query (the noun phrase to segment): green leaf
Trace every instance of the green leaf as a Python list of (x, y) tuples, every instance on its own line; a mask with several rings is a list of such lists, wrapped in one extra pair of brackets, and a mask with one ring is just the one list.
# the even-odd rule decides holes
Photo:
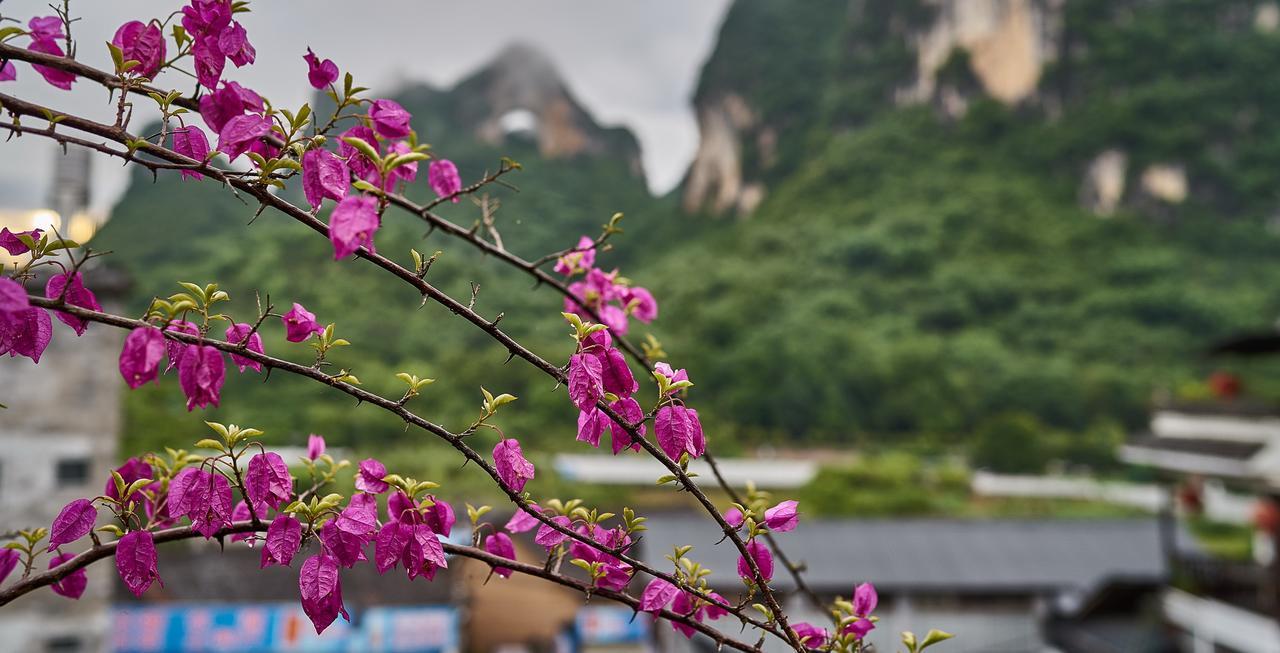
[(924, 640), (920, 643), (919, 650), (923, 650), (934, 644), (954, 638), (953, 634), (935, 629), (930, 629), (926, 635)]
[(381, 158), (374, 147), (365, 140), (358, 137), (352, 137), (342, 136), (340, 139), (358, 150), (362, 154), (372, 161), (381, 161)]

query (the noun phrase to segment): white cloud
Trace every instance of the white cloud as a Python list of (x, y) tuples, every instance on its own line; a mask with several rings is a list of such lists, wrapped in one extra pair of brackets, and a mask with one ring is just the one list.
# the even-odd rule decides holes
[[(713, 47), (718, 26), (729, 0), (648, 0), (644, 2), (556, 0), (491, 0), (481, 3), (449, 3), (414, 0), (371, 0), (353, 12), (351, 3), (338, 0), (315, 0), (304, 3), (257, 1), (251, 15), (242, 16), (261, 63), (238, 70), (228, 65), (227, 77), (266, 92), (277, 105), (298, 106), (310, 96), (301, 55), (308, 45), (378, 91), (388, 92), (408, 80), (448, 86), (488, 61), (512, 40), (527, 42), (549, 53), (577, 98), (604, 124), (626, 126), (636, 133), (644, 150), (644, 164), (653, 191), (666, 192), (679, 181), (697, 146), (697, 129), (690, 101), (702, 64)], [(49, 141), (29, 136), (0, 144), (0, 208), (28, 208), (44, 205), (55, 148)], [(108, 58), (103, 44), (126, 17), (149, 18), (161, 7), (179, 7), (178, 1), (116, 0), (72, 3), (73, 12), (84, 19), (74, 24), (80, 59), (103, 67)], [(0, 84), (0, 90), (110, 122), (115, 114), (102, 89), (80, 81), (70, 93), (49, 87), (30, 67), (19, 63), (19, 81)], [(95, 208), (108, 208), (123, 190), (129, 172), (113, 161), (99, 160), (94, 168)], [(46, 0), (9, 0), (3, 4), (4, 15), (23, 18), (50, 13)], [(136, 100), (134, 127), (158, 116), (143, 100)], [(185, 91), (193, 84), (172, 71), (160, 80)]]

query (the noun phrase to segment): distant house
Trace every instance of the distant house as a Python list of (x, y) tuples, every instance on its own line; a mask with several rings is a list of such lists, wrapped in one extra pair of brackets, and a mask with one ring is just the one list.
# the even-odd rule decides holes
[[(1255, 528), (1254, 563), (1216, 559), (1207, 555), (1175, 556), (1175, 570), (1181, 586), (1192, 591), (1168, 588), (1161, 599), (1165, 620), (1176, 633), (1184, 651), (1280, 652), (1280, 556), (1276, 556), (1276, 542), (1280, 540), (1280, 405), (1242, 397), (1240, 379), (1228, 374), (1216, 373), (1209, 384), (1216, 397), (1194, 401), (1164, 401), (1153, 407), (1149, 430), (1134, 437), (1119, 450), (1121, 460), (1158, 471), (1172, 486), (1181, 486), (1182, 511), (1194, 513), (1203, 505), (1196, 489), (1204, 478), (1230, 484), (1259, 498), (1252, 518)], [(1240, 335), (1212, 346), (1209, 354), (1252, 357), (1280, 354), (1280, 332), (1272, 331)]]
[[(1033, 652), (1049, 650), (1092, 652), (1151, 650), (1161, 642), (1154, 602), (1157, 590), (1168, 578), (1168, 568), (1161, 550), (1160, 526), (1155, 519), (1083, 520), (993, 520), (899, 519), (891, 520), (805, 520), (797, 531), (777, 536), (791, 560), (805, 567), (805, 581), (824, 599), (850, 595), (856, 583), (872, 581), (880, 592), (879, 624), (870, 637), (878, 651), (897, 651), (900, 631), (938, 628), (961, 635), (946, 646), (948, 652)], [(729, 542), (720, 542), (715, 530), (695, 516), (651, 516), (643, 542), (645, 562), (663, 569), (671, 567), (664, 557), (677, 545), (694, 544), (690, 557), (712, 568), (712, 586), (726, 596), (740, 593), (743, 585), (735, 573), (738, 554)], [(786, 595), (785, 603), (791, 620), (822, 624), (826, 620), (799, 595), (788, 572), (778, 566), (772, 584)], [(713, 650), (713, 643), (696, 639), (688, 644), (668, 628), (658, 628), (664, 650)], [(736, 634), (738, 622), (726, 618), (717, 625)], [(784, 650), (769, 643), (766, 650)]]

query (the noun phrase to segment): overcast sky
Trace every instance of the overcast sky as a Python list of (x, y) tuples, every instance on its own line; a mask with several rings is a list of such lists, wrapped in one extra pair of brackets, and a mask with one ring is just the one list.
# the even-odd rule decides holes
[[(677, 184), (697, 146), (697, 128), (690, 102), (700, 68), (714, 45), (715, 34), (730, 0), (594, 0), (486, 0), (482, 2), (437, 2), (433, 0), (311, 0), (305, 3), (264, 2), (252, 2), (253, 13), (240, 16), (257, 51), (258, 63), (238, 70), (229, 63), (223, 76), (260, 90), (279, 106), (299, 107), (311, 94), (301, 57), (308, 45), (377, 93), (391, 93), (407, 80), (448, 86), (491, 59), (506, 45), (517, 40), (540, 47), (554, 60), (574, 94), (602, 124), (628, 126), (641, 141), (649, 183), (659, 193)], [(29, 136), (0, 144), (0, 209), (44, 206), (55, 147), (48, 142)], [(79, 45), (78, 59), (106, 68), (110, 60), (104, 46), (120, 23), (133, 17), (142, 21), (183, 5), (179, 0), (72, 0), (73, 14), (84, 18), (72, 28)], [(18, 63), (18, 81), (0, 83), (2, 91), (110, 121), (114, 114), (102, 89), (80, 80), (70, 93), (50, 87), (26, 64)], [(94, 169), (94, 207), (107, 209), (122, 191), (126, 176), (115, 161), (97, 160)], [(47, 0), (3, 0), (2, 15), (25, 19), (50, 13)], [(157, 81), (190, 90), (189, 78), (168, 72)], [(135, 126), (159, 114), (145, 111), (148, 100), (136, 100)]]

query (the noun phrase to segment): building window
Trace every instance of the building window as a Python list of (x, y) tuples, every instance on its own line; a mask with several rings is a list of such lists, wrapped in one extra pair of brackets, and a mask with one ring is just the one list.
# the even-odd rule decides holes
[(45, 645), (45, 649), (46, 653), (79, 653), (85, 649), (80, 638), (75, 636), (65, 635), (63, 636), (57, 636), (47, 639)]
[(57, 460), (55, 475), (58, 486), (77, 486), (86, 484), (89, 479), (89, 461), (84, 458), (65, 458)]

